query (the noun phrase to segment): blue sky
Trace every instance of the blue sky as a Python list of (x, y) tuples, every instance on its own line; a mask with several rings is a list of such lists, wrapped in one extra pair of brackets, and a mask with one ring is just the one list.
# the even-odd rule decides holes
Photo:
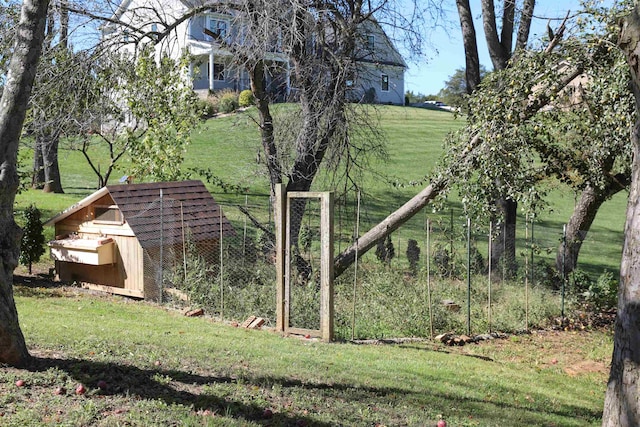
[[(409, 68), (405, 75), (405, 91), (410, 90), (416, 94), (421, 93), (426, 95), (438, 93), (444, 86), (444, 82), (459, 68), (464, 68), (464, 52), (457, 11), (454, 0), (446, 0), (444, 6), (453, 26), (450, 30), (435, 30), (431, 35), (431, 43), (435, 49), (427, 53), (431, 58), (416, 64), (408, 61)], [(545, 34), (548, 20), (552, 18), (564, 17), (569, 9), (573, 12), (580, 10), (580, 0), (536, 0), (535, 15), (529, 40), (531, 41)], [(484, 40), (480, 13), (480, 0), (471, 0), (472, 13), (475, 18), (475, 27), (478, 35), (480, 62), (490, 71), (492, 67)], [(559, 21), (551, 21), (552, 28), (559, 26)], [(611, 3), (611, 0), (605, 0), (604, 3)]]

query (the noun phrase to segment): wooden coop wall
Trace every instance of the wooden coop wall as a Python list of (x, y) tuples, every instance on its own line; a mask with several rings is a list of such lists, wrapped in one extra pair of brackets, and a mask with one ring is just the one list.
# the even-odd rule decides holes
[[(94, 222), (92, 216), (93, 209), (92, 205), (84, 208), (55, 224), (55, 232), (57, 237), (75, 233), (81, 238), (111, 237), (115, 243), (114, 264), (92, 265), (61, 261), (56, 261), (55, 264), (59, 279), (63, 281), (76, 281), (87, 287), (113, 293), (144, 298), (143, 261), (143, 250), (130, 227), (126, 224), (107, 224)], [(114, 203), (108, 194), (93, 205), (105, 206)]]

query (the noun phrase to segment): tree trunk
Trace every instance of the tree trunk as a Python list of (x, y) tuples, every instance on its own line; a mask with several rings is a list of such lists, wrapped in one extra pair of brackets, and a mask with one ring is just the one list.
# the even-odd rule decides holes
[(356, 259), (356, 253), (359, 258), (372, 248), (376, 246), (377, 242), (383, 239), (401, 226), (410, 219), (439, 194), (444, 189), (448, 186), (448, 181), (445, 179), (434, 181), (400, 208), (394, 212), (362, 236), (357, 239), (355, 243), (336, 257), (334, 261), (334, 277), (337, 277), (345, 271)]
[(34, 143), (34, 151), (33, 172), (31, 186), (35, 189), (43, 189), (45, 181), (44, 167), (41, 144), (42, 144), (41, 138), (37, 134)]
[(282, 182), (282, 173), (279, 154), (275, 141), (273, 118), (270, 111), (270, 102), (264, 86), (264, 61), (258, 60), (257, 62), (247, 67), (249, 72), (251, 88), (256, 100), (257, 109), (259, 117), (259, 123), (262, 145), (264, 151), (270, 183), (271, 195), (275, 195), (275, 186)]
[(17, 30), (15, 47), (8, 70), (4, 89), (0, 103), (0, 255), (2, 262), (0, 269), (0, 362), (17, 366), (28, 362), (29, 355), (19, 323), (13, 295), (13, 271), (18, 263), (21, 230), (15, 222), (13, 214), (15, 195), (18, 187), (17, 158), (18, 145), (29, 99), (43, 43), (48, 0), (23, 0), (20, 22)]
[(44, 170), (44, 184), (43, 191), (51, 193), (64, 193), (62, 186), (58, 160), (58, 154), (59, 138), (57, 135), (47, 134), (48, 135), (41, 140), (42, 157)]
[[(632, 171), (632, 179), (627, 209), (625, 229), (625, 239), (621, 264), (617, 314), (614, 338), (614, 347), (608, 384), (605, 399), (602, 425), (606, 427), (620, 426), (627, 427), (640, 425), (640, 250), (640, 118), (636, 123), (632, 135), (633, 154)], [(632, 74), (632, 86), (636, 101), (636, 108), (640, 113), (640, 5), (636, 4), (632, 13), (621, 23), (622, 27), (618, 43), (626, 55)]]
[(588, 185), (582, 192), (579, 200), (566, 227), (566, 245), (563, 253), (563, 244), (559, 245), (556, 258), (556, 267), (558, 272), (566, 274), (571, 272), (577, 268), (577, 265), (581, 246), (592, 224), (601, 205), (609, 198), (623, 189), (628, 185), (628, 178), (622, 177), (617, 177), (620, 179), (610, 181), (605, 189), (599, 190)]
[(484, 32), (491, 60), (495, 70), (502, 70), (506, 68), (511, 57), (512, 49), (513, 18), (514, 8), (509, 6), (513, 3), (513, 0), (505, 0), (503, 12), (501, 38), (498, 34), (497, 18), (496, 18), (494, 0), (482, 0), (481, 2)]
[(518, 34), (517, 34), (515, 50), (516, 54), (520, 50), (526, 48), (528, 41), (533, 13), (535, 5), (535, 0), (525, 0), (522, 7), (522, 12), (520, 18), (520, 23), (518, 29)]
[(500, 221), (493, 221), (493, 229), (499, 230), (498, 236), (491, 240), (491, 261), (493, 266), (499, 266), (500, 260), (504, 263), (503, 267), (507, 277), (513, 277), (517, 271), (516, 256), (516, 225), (517, 203), (508, 199), (500, 199), (495, 202), (503, 216)]
[(471, 10), (469, 0), (456, 0), (463, 38), (463, 44), (465, 52), (465, 63), (466, 89), (468, 94), (473, 93), (479, 85), (481, 80), (480, 69), (480, 64), (477, 45), (476, 33)]

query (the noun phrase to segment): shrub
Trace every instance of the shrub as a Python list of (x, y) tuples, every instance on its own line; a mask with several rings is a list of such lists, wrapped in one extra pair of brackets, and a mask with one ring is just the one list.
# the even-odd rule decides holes
[(238, 103), (240, 107), (248, 107), (254, 104), (255, 101), (254, 96), (251, 90), (243, 90), (240, 94), (238, 98)]
[(391, 239), (391, 235), (388, 235), (385, 240), (380, 240), (377, 244), (375, 254), (379, 261), (386, 264), (390, 264), (391, 260), (395, 257), (395, 249)]
[(470, 260), (469, 262), (472, 275), (473, 274), (481, 274), (486, 271), (485, 260), (483, 256), (475, 246), (471, 246), (469, 256)]
[(596, 281), (591, 283), (587, 291), (584, 292), (585, 301), (593, 305), (595, 309), (602, 310), (610, 309), (616, 306), (617, 302), (618, 284), (618, 280), (610, 271), (605, 271)]
[(444, 277), (451, 275), (453, 273), (452, 268), (451, 256), (448, 249), (440, 245), (437, 245), (433, 256), (433, 262), (439, 276)]
[(414, 274), (418, 271), (418, 264), (420, 257), (420, 248), (418, 245), (417, 241), (413, 239), (409, 239), (407, 248), (406, 253), (407, 259), (409, 263), (411, 272)]
[(204, 119), (212, 117), (216, 111), (215, 107), (211, 101), (207, 99), (198, 99), (197, 104), (197, 108), (199, 112), (200, 117)]
[(592, 280), (587, 273), (579, 269), (576, 269), (570, 273), (570, 281), (572, 285), (571, 290), (575, 295), (582, 295), (590, 289), (593, 284)]
[(219, 112), (228, 114), (234, 112), (238, 107), (238, 103), (237, 98), (235, 93), (229, 91), (225, 91), (219, 99), (218, 108)]
[(534, 268), (533, 274), (535, 279), (535, 283), (551, 289), (559, 290), (561, 287), (562, 279), (560, 275), (556, 269), (545, 260), (538, 260), (534, 265), (533, 270)]
[(23, 233), (21, 241), (20, 255), (19, 260), (22, 265), (28, 266), (29, 274), (32, 274), (32, 264), (38, 261), (45, 252), (44, 244), (45, 240), (43, 232), (43, 224), (41, 220), (41, 213), (37, 207), (31, 205), (23, 212), (23, 217), (25, 222), (23, 228)]

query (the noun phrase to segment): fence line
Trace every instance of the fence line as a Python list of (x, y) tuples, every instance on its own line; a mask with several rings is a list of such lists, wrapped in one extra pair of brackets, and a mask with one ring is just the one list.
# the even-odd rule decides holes
[[(558, 251), (565, 257), (567, 239), (560, 227), (527, 217), (515, 230), (515, 248), (502, 239), (500, 246), (512, 252), (513, 259), (496, 263), (494, 249), (489, 238), (497, 233), (492, 224), (478, 224), (460, 216), (461, 210), (452, 208), (438, 214), (418, 215), (366, 254), (336, 282), (336, 333), (339, 338), (352, 339), (395, 335), (412, 336), (429, 336), (454, 330), (469, 334), (509, 329), (526, 329), (554, 317), (564, 320), (566, 311), (588, 286), (577, 282), (576, 273), (553, 275)], [(200, 305), (213, 315), (226, 320), (241, 321), (252, 315), (267, 318), (267, 324), (275, 324), (275, 278), (273, 228), (270, 196), (246, 195), (217, 201), (236, 230), (233, 234), (222, 233), (222, 212), (217, 238), (199, 242), (192, 241), (189, 230), (182, 221), (170, 220), (171, 224), (182, 224), (181, 230), (168, 230), (162, 227), (158, 237), (162, 243), (158, 261), (154, 267), (159, 274), (158, 289), (168, 303)], [(309, 312), (307, 307), (317, 307), (318, 291), (314, 281), (319, 270), (317, 253), (321, 241), (314, 225), (319, 219), (317, 210), (308, 205), (300, 224), (294, 268), (300, 273), (292, 298), (294, 314), (303, 326), (316, 321), (316, 315)], [(580, 236), (585, 238), (581, 254), (592, 263), (581, 265), (583, 274), (578, 279), (594, 281), (620, 257), (621, 242), (612, 242), (610, 237), (591, 232)], [(342, 241), (351, 244), (361, 230), (378, 221), (360, 203), (360, 196), (355, 194), (354, 203), (337, 216), (335, 246), (340, 247)], [(172, 206), (170, 199), (149, 207), (158, 210), (158, 215), (168, 223), (171, 215), (181, 215), (181, 208)], [(158, 253), (147, 253), (147, 257), (158, 257)], [(176, 294), (182, 294), (185, 301), (179, 301)], [(598, 252), (598, 259), (593, 256), (594, 246)]]

